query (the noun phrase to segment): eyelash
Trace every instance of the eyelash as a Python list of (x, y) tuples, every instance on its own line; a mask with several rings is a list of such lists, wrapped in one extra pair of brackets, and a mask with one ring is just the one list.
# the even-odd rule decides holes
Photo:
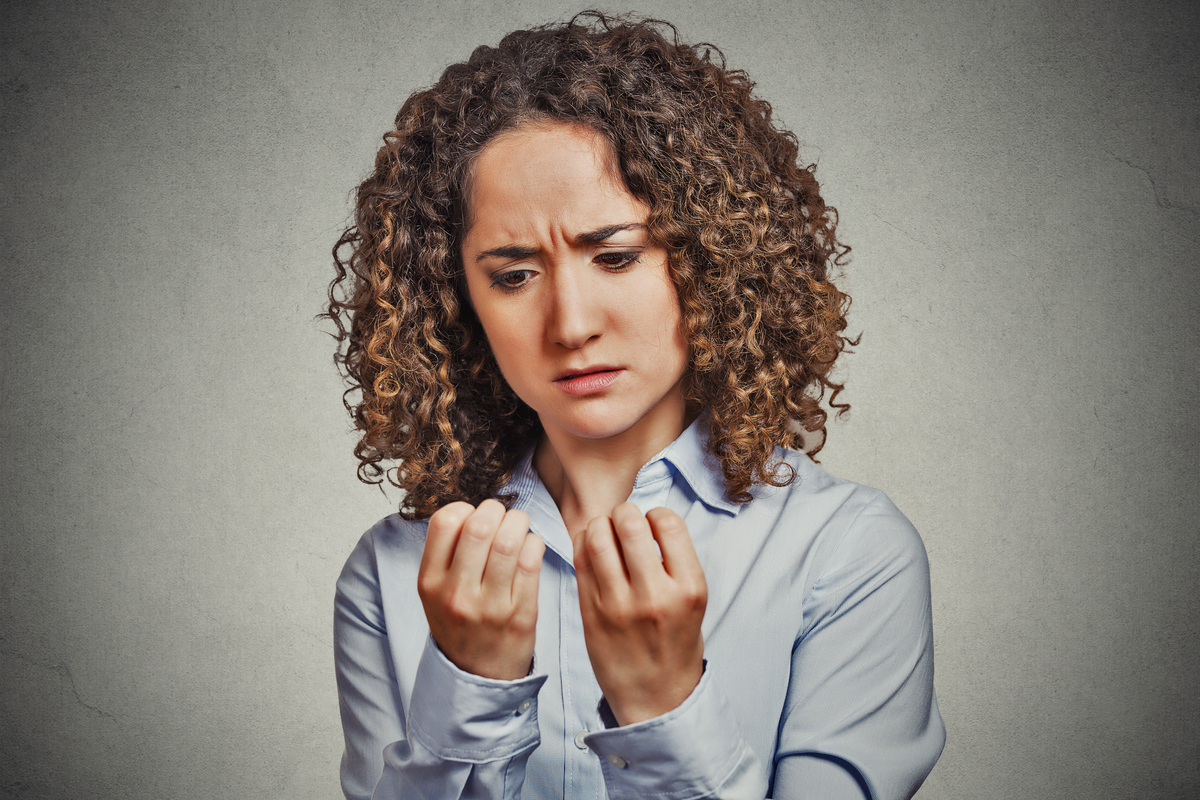
[(515, 285), (509, 285), (505, 283), (506, 279), (516, 276), (527, 275), (532, 270), (511, 270), (495, 275), (490, 286), (506, 293), (512, 293), (517, 291), (522, 288), (525, 284), (524, 280)]
[[(597, 258), (608, 271), (615, 272), (620, 272), (637, 263), (640, 259), (640, 253), (632, 251), (628, 252), (619, 252), (607, 252), (599, 254)], [(607, 257), (615, 257), (618, 259), (617, 263), (608, 264), (602, 260)]]
[[(606, 252), (598, 255), (596, 259), (605, 270), (614, 273), (623, 272), (640, 261), (640, 252)], [(505, 293), (514, 293), (525, 286), (526, 280), (522, 280), (514, 285), (506, 284), (507, 280), (514, 277), (527, 276), (532, 270), (517, 269), (498, 273), (493, 278), (491, 286)], [(616, 263), (606, 263), (604, 258), (617, 258)]]

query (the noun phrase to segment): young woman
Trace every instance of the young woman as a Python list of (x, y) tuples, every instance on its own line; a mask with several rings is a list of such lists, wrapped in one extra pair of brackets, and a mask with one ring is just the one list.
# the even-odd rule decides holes
[(447, 69), (436, 86), (408, 98), (357, 197), (355, 221), (338, 243), (329, 312), (346, 346), (339, 357), (358, 396), (347, 405), (363, 437), (356, 449), (363, 479), (388, 478), (405, 492), (402, 509), (364, 534), (338, 581), (335, 609), (336, 663), (345, 739), (341, 781), (347, 797), (584, 798), (887, 798), (911, 796), (935, 763), (945, 738), (935, 699), (927, 561), (916, 531), (881, 492), (831, 477), (800, 451), (800, 428), (824, 435), (823, 399), (842, 410), (830, 371), (845, 346), (847, 298), (829, 278), (844, 251), (810, 168), (799, 167), (794, 136), (776, 128), (745, 74), (727, 69), (715, 48), (678, 44), (662, 24), (588, 15), (565, 25), (516, 32)]

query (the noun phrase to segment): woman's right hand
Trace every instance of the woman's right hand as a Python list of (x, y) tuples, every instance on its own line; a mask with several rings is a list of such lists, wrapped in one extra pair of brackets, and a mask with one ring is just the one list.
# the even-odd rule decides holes
[(538, 581), (545, 546), (541, 538), (529, 531), (529, 517), (521, 510), (507, 510), (497, 500), (487, 499), (476, 508), (465, 502), (455, 502), (440, 509), (431, 516), (418, 577), (418, 589), (433, 638), (443, 654), (460, 669), (483, 677), (513, 681), (527, 676), (531, 668), (536, 632)]

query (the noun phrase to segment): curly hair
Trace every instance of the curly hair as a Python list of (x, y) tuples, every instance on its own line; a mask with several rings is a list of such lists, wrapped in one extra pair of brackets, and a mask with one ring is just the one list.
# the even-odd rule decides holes
[(757, 484), (787, 485), (795, 476), (773, 456), (776, 447), (801, 448), (801, 429), (826, 437), (823, 399), (841, 415), (850, 406), (836, 401), (843, 386), (829, 376), (838, 356), (857, 341), (843, 336), (850, 299), (830, 279), (849, 249), (836, 239), (837, 214), (821, 197), (812, 164), (800, 166), (796, 136), (772, 123), (770, 104), (752, 95), (754, 84), (744, 72), (727, 68), (723, 54), (711, 44), (682, 44), (674, 27), (665, 22), (584, 12), (567, 23), (508, 33), (496, 47), (479, 46), (465, 63), (450, 65), (432, 88), (417, 91), (405, 101), (375, 160), (374, 171), (357, 189), (353, 222), (334, 246), (335, 271), (324, 316), (335, 322), (339, 364), (350, 386), (343, 401), (362, 437), (355, 448), (361, 481), (378, 484), (383, 476), (405, 492), (400, 514), (419, 520), (451, 501), (515, 500), (501, 490), (541, 430), (537, 415), (514, 394), (501, 374), (466, 296), (459, 246), (468, 226), (467, 197), (474, 159), (498, 134), (524, 124), (549, 121), (587, 126), (609, 142), (627, 190), (650, 207), (648, 237), (665, 248), (691, 356), (682, 389), (690, 407), (706, 410), (711, 431), (709, 447), (721, 466), (727, 498), (745, 504)]

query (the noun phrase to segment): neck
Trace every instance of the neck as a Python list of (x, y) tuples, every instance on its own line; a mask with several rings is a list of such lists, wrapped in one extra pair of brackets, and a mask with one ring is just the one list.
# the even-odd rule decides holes
[(557, 505), (573, 542), (593, 518), (610, 516), (615, 507), (629, 498), (638, 471), (657, 453), (673, 441), (694, 418), (695, 414), (682, 408), (670, 419), (642, 419), (627, 431), (604, 439), (585, 439), (559, 429), (546, 429), (534, 457), (534, 468)]

